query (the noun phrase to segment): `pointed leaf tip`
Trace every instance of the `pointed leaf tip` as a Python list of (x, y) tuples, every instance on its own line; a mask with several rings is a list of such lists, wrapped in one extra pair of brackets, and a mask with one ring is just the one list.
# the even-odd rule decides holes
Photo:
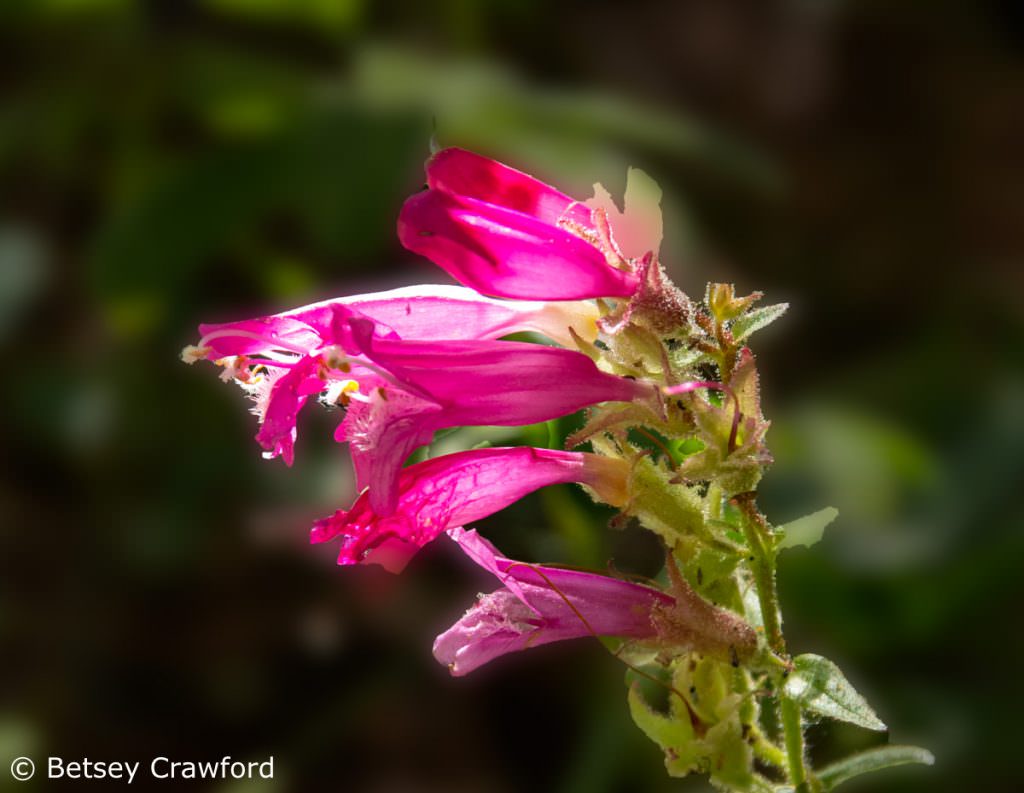
[(762, 329), (783, 315), (790, 305), (787, 303), (780, 303), (752, 310), (744, 314), (733, 321), (731, 328), (734, 340), (738, 343), (744, 340), (758, 330)]
[(784, 690), (785, 694), (805, 708), (821, 715), (855, 724), (870, 730), (883, 731), (887, 729), (864, 698), (857, 692), (834, 663), (821, 656), (806, 653), (794, 659), (795, 670), (787, 679)]
[(818, 773), (818, 778), (826, 791), (830, 791), (840, 784), (862, 774), (900, 765), (915, 764), (934, 765), (935, 759), (931, 752), (919, 747), (895, 745), (878, 747), (846, 758), (821, 769)]
[(838, 516), (838, 510), (832, 506), (826, 508), (783, 525), (778, 528), (782, 536), (776, 547), (779, 550), (798, 546), (811, 547), (822, 539), (825, 528), (833, 522)]

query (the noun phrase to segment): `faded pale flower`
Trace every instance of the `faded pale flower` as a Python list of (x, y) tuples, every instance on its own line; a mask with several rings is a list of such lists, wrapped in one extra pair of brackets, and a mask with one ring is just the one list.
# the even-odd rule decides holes
[(652, 641), (658, 635), (651, 616), (656, 610), (670, 608), (674, 602), (672, 597), (657, 589), (599, 574), (529, 564), (508, 559), (474, 531), (457, 528), (449, 531), (451, 537), (473, 561), (496, 576), (503, 586), (497, 591), (484, 595), (449, 629), (437, 637), (433, 649), (435, 657), (457, 676), (465, 675), (499, 656), (558, 641), (589, 636), (608, 636)]

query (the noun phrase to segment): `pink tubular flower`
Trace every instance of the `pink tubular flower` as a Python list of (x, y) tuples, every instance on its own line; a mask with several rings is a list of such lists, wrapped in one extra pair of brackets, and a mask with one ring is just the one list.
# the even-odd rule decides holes
[(501, 297), (550, 300), (569, 300), (600, 297), (630, 297), (640, 285), (637, 260), (626, 258), (613, 238), (605, 209), (589, 207), (530, 176), (495, 161), (460, 149), (448, 148), (432, 156), (426, 167), (428, 189), (406, 200), (398, 220), (398, 234), (403, 246), (430, 259), (461, 282), (480, 292)]
[[(253, 394), (262, 423), (257, 438), (269, 457), (279, 456), (291, 464), (298, 412), (310, 395), (325, 392), (327, 400), (349, 407), (335, 438), (350, 443), (359, 488), (369, 487), (374, 509), (386, 515), (396, 506), (398, 472), (407, 455), (443, 428), (476, 425), (522, 425), (548, 420), (599, 402), (657, 399), (654, 385), (602, 373), (587, 356), (571, 350), (476, 337), (472, 334), (500, 334), (517, 325), (500, 301), (477, 300), (436, 293), (416, 304), (407, 294), (395, 299), (376, 296), (317, 304), (286, 314), (234, 323), (200, 326), (203, 336), (198, 346), (186, 351), (186, 359), (205, 358), (223, 363), (228, 374)], [(422, 312), (440, 304), (451, 308), (444, 320), (455, 339), (407, 339), (400, 332), (418, 329), (424, 321)], [(537, 327), (538, 317), (555, 316), (536, 306), (523, 311), (530, 327)], [(391, 320), (390, 326), (373, 320), (360, 309), (364, 308)]]
[(396, 391), (380, 381), (373, 383), (364, 401), (353, 402), (335, 437), (340, 441), (349, 441), (359, 487), (369, 487), (374, 509), (386, 513), (394, 510), (398, 468), (411, 451), (429, 441), (435, 431), (449, 427), (483, 425), (520, 426), (569, 414), (589, 405), (607, 401), (644, 401), (655, 397), (657, 388), (648, 382), (630, 380), (601, 372), (587, 356), (577, 352), (524, 343), (496, 341), (408, 342), (376, 338), (366, 356), (393, 374), (400, 389)]
[(597, 308), (591, 304), (579, 301), (555, 302), (494, 300), (465, 287), (445, 285), (415, 285), (386, 291), (327, 300), (278, 314), (240, 322), (200, 325), (200, 335), (209, 339), (212, 352), (221, 357), (265, 352), (270, 341), (279, 341), (305, 350), (324, 344), (335, 318), (335, 307), (342, 306), (353, 309), (403, 338), (423, 340), (490, 339), (522, 331), (536, 331), (565, 346), (574, 346), (569, 327), (580, 337), (592, 342), (596, 335)]
[(434, 656), (456, 676), (465, 675), (499, 656), (552, 642), (588, 636), (611, 636), (644, 640), (654, 639), (658, 633), (650, 615), (654, 610), (670, 608), (675, 602), (672, 597), (656, 589), (598, 574), (526, 564), (502, 557), (499, 551), (474, 531), (455, 528), (448, 531), (451, 537), (473, 561), (496, 576), (504, 587), (480, 598), (456, 624), (437, 637), (433, 649)]
[(397, 509), (390, 515), (376, 513), (368, 492), (362, 493), (348, 511), (341, 510), (314, 525), (310, 541), (316, 543), (328, 541), (340, 535), (344, 538), (338, 560), (339, 564), (371, 563), (380, 564), (392, 572), (400, 571), (416, 551), (443, 531), (486, 517), (541, 487), (557, 483), (578, 482), (591, 488), (602, 501), (618, 506), (626, 503), (628, 464), (621, 460), (584, 453), (525, 447), (470, 450), (437, 457), (402, 469), (398, 481)]

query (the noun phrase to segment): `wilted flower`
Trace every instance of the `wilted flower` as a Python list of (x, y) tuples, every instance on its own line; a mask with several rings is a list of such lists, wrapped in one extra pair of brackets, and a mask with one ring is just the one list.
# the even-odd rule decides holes
[(557, 641), (588, 636), (609, 636), (651, 641), (658, 634), (651, 616), (659, 608), (670, 608), (674, 602), (671, 596), (653, 588), (599, 574), (528, 564), (507, 559), (492, 545), (474, 531), (456, 528), (449, 531), (451, 537), (473, 561), (496, 576), (503, 586), (497, 591), (484, 595), (449, 629), (437, 637), (433, 649), (436, 660), (448, 666), (454, 676), (464, 675), (502, 655)]

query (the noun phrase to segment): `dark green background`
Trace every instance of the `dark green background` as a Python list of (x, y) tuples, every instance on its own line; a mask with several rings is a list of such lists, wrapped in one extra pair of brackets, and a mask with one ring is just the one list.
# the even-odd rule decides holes
[[(0, 347), (3, 363), (0, 501), (0, 789), (46, 790), (40, 781), (15, 787), (5, 769), (15, 755), (105, 759), (276, 757), (277, 780), (252, 791), (679, 791), (705, 788), (665, 777), (658, 751), (629, 723), (621, 666), (591, 641), (535, 650), (455, 681), (430, 658), (430, 642), (490, 583), (441, 541), (396, 579), (377, 569), (335, 569), (332, 548), (306, 545), (308, 523), (352, 498), (346, 454), (328, 438), (336, 418), (313, 406), (303, 418), (295, 468), (260, 460), (248, 404), (210, 369), (176, 362), (198, 323), (269, 313), (324, 297), (445, 278), (398, 246), (393, 224), (402, 199), (420, 187), (430, 136), (497, 156), (586, 198), (595, 180), (620, 193), (627, 164), (647, 169), (666, 189), (666, 259), (681, 287), (698, 297), (711, 278), (793, 304), (786, 318), (756, 338), (777, 463), (764, 483), (763, 504), (778, 523), (833, 503), (842, 515), (818, 547), (786, 552), (780, 584), (791, 648), (832, 656), (892, 728), (891, 741), (931, 747), (938, 765), (863, 780), (861, 791), (1019, 791), (1024, 429), (1022, 326), (1024, 17), (1015, 2), (806, 2), (699, 0), (628, 3), (197, 0), (9, 0), (0, 6)], [(546, 490), (480, 525), (505, 551), (525, 559), (652, 569), (658, 550), (638, 532), (611, 533), (576, 491)], [(824, 760), (879, 737), (824, 724), (812, 730), (811, 754)], [(457, 439), (546, 443), (540, 430)]]

